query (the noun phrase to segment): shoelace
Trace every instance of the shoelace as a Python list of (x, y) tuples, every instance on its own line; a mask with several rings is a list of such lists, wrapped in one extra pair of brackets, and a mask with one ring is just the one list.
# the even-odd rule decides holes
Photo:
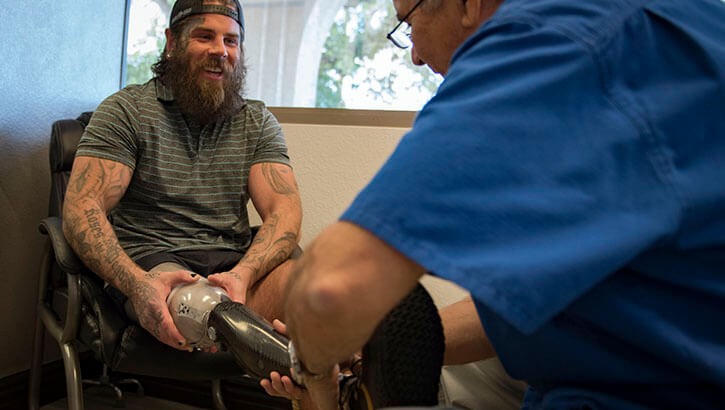
[(358, 400), (358, 390), (360, 386), (361, 382), (357, 376), (351, 374), (349, 375), (344, 375), (340, 381), (340, 389), (339, 402), (338, 402), (340, 410), (351, 410), (350, 405), (350, 400)]
[[(362, 382), (362, 359), (358, 358), (350, 365), (350, 374), (341, 374), (339, 384), (340, 388), (339, 403), (338, 402), (340, 410), (358, 410), (357, 408), (353, 409), (351, 406), (351, 401), (360, 404), (361, 400), (368, 405), (364, 407), (372, 409), (372, 403), (370, 403), (370, 396), (366, 393), (366, 389)], [(366, 397), (359, 397), (362, 393)]]

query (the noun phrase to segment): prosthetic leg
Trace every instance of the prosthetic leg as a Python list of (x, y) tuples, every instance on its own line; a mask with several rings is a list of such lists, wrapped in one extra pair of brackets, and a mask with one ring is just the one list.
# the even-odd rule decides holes
[[(364, 348), (361, 361), (352, 364), (351, 369), (342, 376), (340, 382), (340, 408), (346, 410), (363, 410), (394, 406), (433, 406), (437, 404), (440, 375), (443, 359), (444, 343), (443, 330), (437, 309), (428, 292), (419, 284), (380, 324)], [(270, 323), (244, 305), (223, 299), (212, 305), (207, 313), (198, 316), (203, 322), (205, 338), (230, 351), (250, 376), (260, 379), (268, 377), (271, 371), (290, 376), (291, 363), (288, 347), (288, 339), (275, 331)], [(169, 304), (174, 317), (174, 311), (188, 311), (188, 306)]]
[(288, 348), (289, 340), (284, 336), (276, 332), (268, 321), (242, 304), (229, 301), (220, 303), (210, 313), (208, 323), (208, 330), (210, 338), (232, 353), (240, 366), (246, 370), (249, 375), (259, 379), (268, 378), (272, 371), (291, 377), (290, 370), (291, 366)]

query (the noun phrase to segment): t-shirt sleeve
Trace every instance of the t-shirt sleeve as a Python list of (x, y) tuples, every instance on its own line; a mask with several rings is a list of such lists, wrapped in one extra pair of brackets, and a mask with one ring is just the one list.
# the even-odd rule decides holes
[(291, 165), (286, 143), (282, 129), (276, 117), (263, 105), (261, 107), (261, 122), (260, 135), (254, 153), (253, 164), (267, 162), (273, 162)]
[(135, 119), (136, 111), (136, 106), (131, 95), (123, 90), (109, 97), (101, 103), (94, 113), (79, 143), (76, 155), (95, 157), (119, 162), (135, 170), (137, 148)]
[(340, 218), (365, 228), (431, 272), (451, 280), (470, 290), (474, 298), (524, 333), (530, 333), (658, 239), (673, 226), (675, 210), (669, 192), (651, 164), (654, 160), (633, 124), (608, 97), (598, 65), (589, 48), (555, 29), (514, 21), (485, 25), (456, 52), (449, 73), (436, 96), (426, 105), (389, 160)]

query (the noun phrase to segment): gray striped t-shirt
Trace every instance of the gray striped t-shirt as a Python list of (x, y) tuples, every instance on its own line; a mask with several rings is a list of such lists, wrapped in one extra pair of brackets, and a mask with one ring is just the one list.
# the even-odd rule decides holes
[(159, 251), (218, 249), (247, 250), (251, 237), (246, 205), (249, 199), (248, 178), (251, 165), (266, 162), (290, 164), (283, 135), (278, 122), (262, 102), (247, 100), (244, 108), (233, 118), (207, 125), (196, 138), (191, 132), (173, 99), (172, 92), (157, 80), (153, 79), (146, 84), (128, 86), (104, 100), (95, 112), (80, 142), (76, 155), (102, 158), (122, 163), (133, 170), (132, 180), (120, 203), (111, 213), (112, 223), (121, 245), (134, 260)]

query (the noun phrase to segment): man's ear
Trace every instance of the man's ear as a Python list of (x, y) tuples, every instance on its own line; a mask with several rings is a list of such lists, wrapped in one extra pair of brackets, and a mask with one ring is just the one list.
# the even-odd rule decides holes
[(167, 56), (175, 49), (176, 45), (176, 41), (174, 37), (174, 36), (169, 28), (166, 28), (165, 30), (166, 44), (164, 52)]
[(478, 28), (483, 22), (489, 18), (498, 7), (499, 1), (493, 0), (462, 0), (463, 6), (463, 14), (461, 17), (461, 23), (464, 28), (474, 30)]

